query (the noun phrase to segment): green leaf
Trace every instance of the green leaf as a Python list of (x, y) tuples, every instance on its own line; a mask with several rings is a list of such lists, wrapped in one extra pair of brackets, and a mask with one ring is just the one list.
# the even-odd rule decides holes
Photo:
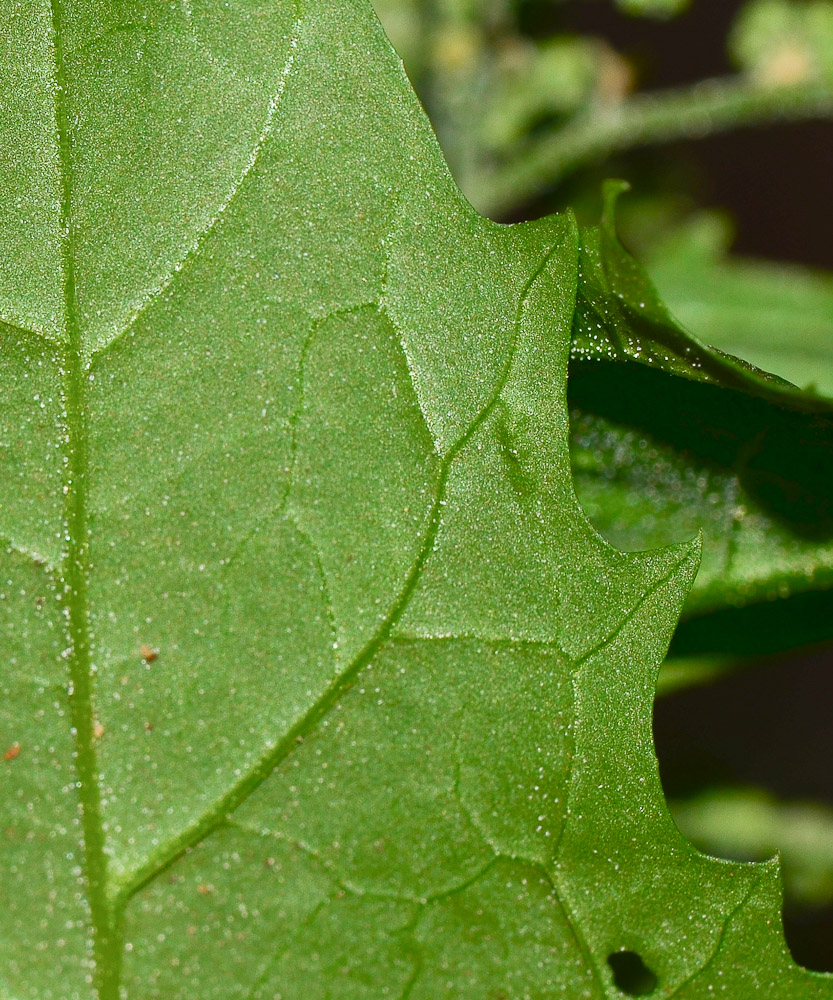
[(605, 51), (597, 41), (581, 38), (555, 37), (535, 46), (520, 47), (513, 61), (495, 83), (489, 104), (485, 108), (482, 131), (485, 144), (497, 154), (512, 155), (534, 129), (544, 123), (549, 127), (559, 120), (562, 124), (593, 99), (599, 88)]
[[(680, 326), (664, 306), (645, 271), (621, 246), (614, 230), (613, 211), (620, 185), (608, 185), (603, 226), (582, 232), (581, 274), (574, 320), (573, 369), (570, 385), (572, 458), (577, 494), (595, 526), (618, 548), (638, 550), (667, 545), (703, 531), (702, 565), (683, 612), (690, 617), (833, 587), (833, 530), (827, 472), (833, 459), (833, 421), (828, 401), (703, 344)], [(783, 648), (782, 632), (771, 622), (763, 634), (752, 621), (754, 652)], [(760, 635), (767, 633), (770, 645), (760, 648)]]
[(727, 352), (741, 356), (807, 390), (833, 398), (833, 277), (794, 265), (740, 258), (727, 254), (732, 234), (726, 222), (719, 215), (703, 213), (662, 240), (652, 251), (645, 265), (668, 307), (684, 326), (696, 332), (699, 338)]
[(747, 665), (743, 658), (728, 655), (696, 656), (677, 656), (670, 655), (664, 662), (657, 679), (657, 696), (663, 696), (684, 689), (711, 683), (728, 674), (741, 669)]
[(576, 490), (591, 520), (610, 541), (624, 549), (642, 549), (667, 544), (703, 531), (703, 554), (700, 570), (686, 605), (687, 616), (833, 587), (833, 519), (827, 482), (833, 451), (833, 420), (819, 414), (812, 420), (763, 400), (674, 377), (632, 363), (628, 365), (574, 365), (571, 380), (572, 433), (571, 442)]
[(669, 19), (685, 11), (689, 6), (689, 0), (617, 0), (618, 6), (625, 12), (634, 16), (652, 17), (662, 19)]
[(569, 216), (508, 229), (479, 218), (455, 190), (399, 63), (364, 0), (197, 0), (174, 6), (23, 1), (0, 18), (4, 72), (2, 274), (3, 599), (5, 648), (0, 724), (6, 737), (0, 984), (8, 998), (371, 998), (618, 997), (608, 956), (622, 949), (638, 952), (667, 997), (755, 996), (762, 981), (780, 998), (830, 997), (830, 980), (794, 966), (779, 931), (778, 865), (727, 864), (698, 854), (680, 835), (664, 803), (650, 736), (655, 676), (698, 562), (695, 542), (637, 554), (613, 550), (588, 523), (571, 488), (566, 381), (578, 272), (578, 236)]
[(750, 860), (765, 858), (781, 852), (786, 890), (792, 901), (810, 907), (828, 906), (833, 900), (833, 810), (819, 803), (806, 802), (780, 802), (764, 791), (752, 788), (716, 788), (684, 800), (677, 800), (671, 803), (676, 822), (688, 837), (703, 849), (728, 857)]

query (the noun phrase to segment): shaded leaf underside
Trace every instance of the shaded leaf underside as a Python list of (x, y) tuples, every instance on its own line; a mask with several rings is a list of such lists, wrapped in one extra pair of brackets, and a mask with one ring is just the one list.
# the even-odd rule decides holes
[(577, 493), (594, 524), (613, 544), (626, 549), (651, 548), (703, 530), (703, 557), (698, 577), (685, 605), (687, 617), (831, 587), (833, 580), (833, 526), (826, 472), (833, 452), (833, 422), (821, 414), (811, 420), (754, 397), (678, 379), (632, 363), (623, 366), (574, 364), (570, 381), (571, 445)]
[(192, 1), (173, 6), (30, 0), (5, 5), (0, 30), (8, 88), (0, 108), (4, 138), (2, 240), (2, 562), (5, 657), (0, 727), (19, 751), (3, 768), (5, 925), (0, 982), (8, 999), (56, 997), (291, 997), (616, 997), (606, 956), (623, 947), (640, 952), (667, 997), (828, 996), (829, 981), (794, 967), (777, 930), (780, 896), (776, 867), (725, 864), (694, 853), (667, 817), (649, 733), (655, 675), (697, 564), (694, 545), (632, 555), (611, 549), (589, 526), (571, 490), (565, 382), (577, 281), (578, 237), (569, 218), (504, 229), (479, 218), (460, 200), (397, 62), (364, 2)]
[[(595, 525), (615, 546), (628, 550), (655, 548), (704, 530), (702, 565), (684, 608), (686, 618), (829, 588), (833, 579), (833, 534), (828, 471), (833, 453), (833, 419), (829, 400), (791, 385), (703, 344), (686, 332), (663, 305), (642, 267), (620, 245), (614, 227), (614, 203), (622, 184), (607, 184), (605, 215), (601, 227), (581, 231), (580, 280), (574, 321), (570, 392), (573, 469), (579, 498)], [(694, 247), (682, 261), (701, 267)], [(767, 649), (758, 630), (752, 642), (756, 649)], [(769, 648), (776, 649), (781, 639), (775, 628)], [(783, 344), (788, 328), (782, 324), (779, 335)]]

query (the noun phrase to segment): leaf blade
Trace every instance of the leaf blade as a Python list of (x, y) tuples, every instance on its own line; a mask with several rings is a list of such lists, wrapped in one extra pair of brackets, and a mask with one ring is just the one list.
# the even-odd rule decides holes
[[(38, 488), (64, 498), (60, 575), (52, 597), (69, 611), (30, 625), (24, 607), (9, 611), (9, 627), (23, 623), (20, 679), (40, 655), (56, 670), (69, 659), (70, 697), (42, 707), (44, 733), (75, 737), (75, 780), (60, 788), (31, 769), (53, 767), (50, 747), (11, 759), (9, 775), (40, 781), (37, 808), (25, 783), (11, 797), (21, 817), (72, 813), (61, 846), (85, 833), (86, 900), (70, 891), (71, 953), (64, 964), (11, 962), (2, 972), (9, 993), (36, 996), (70, 987), (78, 996), (244, 997), (284, 990), (304, 996), (505, 992), (605, 997), (614, 989), (605, 956), (623, 944), (614, 911), (624, 899), (661, 982), (673, 989), (707, 962), (748, 870), (695, 856), (671, 827), (649, 743), (653, 683), (697, 560), (696, 545), (630, 555), (607, 546), (584, 518), (570, 482), (566, 380), (577, 276), (577, 233), (570, 217), (507, 229), (478, 218), (458, 196), (399, 65), (365, 3), (214, 5), (205, 0), (180, 9), (149, 8), (139, 26), (120, 7), (54, 6), (58, 63), (57, 142), (62, 154), (63, 260), (53, 270), (64, 296), (63, 412), (56, 392), (49, 443), (65, 453)], [(645, 874), (653, 858), (674, 869), (708, 913), (691, 932), (686, 912)], [(582, 900), (580, 886), (599, 877), (593, 848), (626, 856), (630, 868), (610, 877), (603, 912)], [(50, 891), (34, 841), (7, 878), (36, 887), (19, 905), (25, 917)], [(666, 921), (662, 939), (634, 909), (648, 886)], [(255, 82), (257, 63), (276, 40), (295, 51), (290, 73), (279, 56)], [(17, 722), (35, 707), (26, 690), (12, 690), (7, 709)], [(137, 147), (134, 204), (119, 153)], [(53, 924), (36, 931), (36, 951), (60, 945)], [(675, 929), (690, 936), (681, 956), (667, 947)], [(18, 583), (38, 569), (12, 554)], [(30, 374), (22, 357), (8, 377), (21, 387)], [(190, 144), (172, 130), (179, 99)], [(26, 424), (28, 397), (5, 411)], [(268, 121), (281, 71), (286, 83)], [(136, 129), (150, 114), (146, 147)], [(32, 522), (45, 539), (55, 524)]]

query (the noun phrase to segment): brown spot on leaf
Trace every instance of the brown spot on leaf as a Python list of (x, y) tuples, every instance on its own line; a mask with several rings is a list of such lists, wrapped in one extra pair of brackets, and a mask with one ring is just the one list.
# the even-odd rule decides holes
[(15, 742), (6, 749), (4, 756), (5, 761), (11, 761), (18, 757), (21, 749), (19, 742)]
[(158, 658), (159, 652), (151, 646), (143, 643), (140, 647), (140, 654), (143, 660), (148, 663), (154, 662)]

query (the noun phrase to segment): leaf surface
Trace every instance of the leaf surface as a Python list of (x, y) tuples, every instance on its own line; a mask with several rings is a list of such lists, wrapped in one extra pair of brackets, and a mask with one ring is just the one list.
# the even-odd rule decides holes
[(664, 803), (650, 737), (654, 678), (697, 564), (694, 542), (639, 554), (616, 551), (587, 522), (571, 487), (566, 381), (579, 267), (578, 234), (569, 216), (507, 229), (479, 218), (456, 191), (398, 62), (364, 0), (150, 3), (20, 0), (3, 8), (3, 62), (13, 86), (0, 107), (6, 144), (2, 282), (3, 602), (6, 652), (0, 722), (8, 741), (3, 773), (5, 932), (0, 940), (0, 987), (7, 998), (145, 998), (619, 997), (607, 957), (622, 948), (639, 952), (665, 997), (754, 996), (762, 984), (780, 998), (830, 996), (829, 980), (795, 967), (778, 932), (778, 867), (726, 864), (697, 854), (677, 832)]
[(687, 617), (829, 588), (833, 585), (833, 524), (827, 480), (833, 453), (833, 421), (820, 413), (812, 419), (740, 392), (702, 385), (630, 363), (625, 365), (575, 364), (571, 379), (571, 444), (576, 488), (582, 504), (597, 527), (613, 544), (628, 549), (651, 548), (703, 531), (703, 556), (700, 570), (686, 604)]
[[(833, 583), (833, 532), (827, 471), (833, 458), (833, 421), (829, 402), (812, 391), (804, 391), (702, 343), (678, 323), (662, 302), (645, 270), (619, 244), (612, 219), (620, 184), (608, 185), (602, 226), (582, 231), (579, 287), (574, 322), (570, 388), (572, 460), (577, 493), (596, 527), (620, 549), (644, 549), (669, 544), (703, 530), (703, 558), (683, 613), (688, 618), (829, 589)], [(709, 282), (712, 317), (704, 332), (724, 345), (743, 345), (743, 330), (731, 310), (723, 311), (726, 287), (742, 279), (712, 263)], [(680, 237), (676, 252), (658, 253), (653, 268), (666, 276), (667, 288), (696, 285), (698, 274), (704, 298), (706, 281), (696, 238), (687, 243)], [(765, 627), (750, 618), (752, 652), (784, 648), (783, 630), (775, 617)], [(750, 353), (762, 360), (778, 361), (771, 348), (774, 332)], [(739, 635), (746, 625), (738, 618), (734, 628)], [(760, 640), (771, 631), (768, 645)]]

